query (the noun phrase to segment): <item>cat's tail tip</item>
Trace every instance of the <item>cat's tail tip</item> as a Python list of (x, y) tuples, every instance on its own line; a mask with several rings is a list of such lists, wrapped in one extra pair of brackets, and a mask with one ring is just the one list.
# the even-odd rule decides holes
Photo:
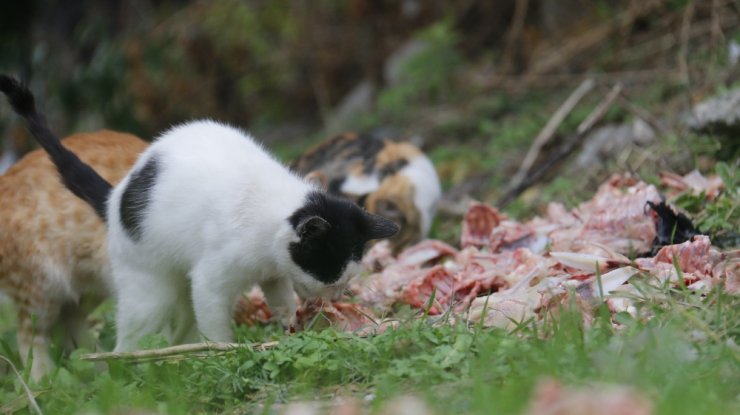
[(0, 74), (0, 90), (7, 96), (10, 103), (14, 110), (19, 114), (23, 116), (27, 116), (35, 112), (35, 105), (34, 98), (27, 86), (15, 78), (4, 74)]

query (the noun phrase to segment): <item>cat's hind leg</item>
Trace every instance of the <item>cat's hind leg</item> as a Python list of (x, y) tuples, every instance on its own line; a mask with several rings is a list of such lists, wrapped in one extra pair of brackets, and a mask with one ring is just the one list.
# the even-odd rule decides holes
[(81, 347), (92, 349), (95, 344), (95, 339), (90, 329), (87, 319), (88, 315), (102, 302), (102, 298), (83, 298), (76, 302), (67, 302), (62, 307), (58, 324), (64, 335), (64, 344), (65, 350), (69, 353)]
[(186, 285), (180, 288), (180, 291), (178, 295), (176, 312), (173, 318), (172, 326), (173, 328), (172, 343), (177, 344), (194, 343), (199, 341), (199, 335), (195, 320), (192, 297), (190, 287)]
[(114, 275), (117, 307), (116, 314), (116, 333), (117, 339), (115, 351), (131, 351), (139, 348), (139, 341), (147, 335), (155, 333), (172, 333), (170, 325), (173, 315), (177, 308), (177, 298), (179, 281), (171, 275), (143, 271), (132, 267), (120, 266), (114, 269)]
[(52, 328), (58, 319), (61, 307), (57, 302), (50, 300), (46, 301), (38, 296), (32, 296), (36, 298), (14, 298), (17, 309), (17, 322), (18, 326), (17, 339), (20, 356), (25, 365), (28, 361), (30, 355), (32, 355), (30, 375), (32, 379), (38, 380), (56, 367), (50, 354), (51, 334)]

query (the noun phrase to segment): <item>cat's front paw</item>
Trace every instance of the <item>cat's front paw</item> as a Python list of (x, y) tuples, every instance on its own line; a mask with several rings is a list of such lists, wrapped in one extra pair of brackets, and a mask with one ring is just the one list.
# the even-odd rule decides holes
[(280, 322), (283, 329), (286, 333), (294, 333), (296, 332), (297, 322), (297, 318), (295, 314), (291, 315), (293, 316), (282, 318), (281, 317)]
[(284, 330), (287, 332), (294, 332), (294, 329), (297, 323), (297, 317), (294, 309), (287, 308), (279, 308), (273, 312), (273, 321), (279, 322)]

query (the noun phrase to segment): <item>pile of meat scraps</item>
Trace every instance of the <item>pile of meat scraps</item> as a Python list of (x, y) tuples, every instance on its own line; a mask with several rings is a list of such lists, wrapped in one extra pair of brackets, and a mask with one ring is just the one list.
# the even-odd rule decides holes
[[(509, 328), (518, 322), (541, 317), (554, 306), (575, 300), (586, 309), (604, 301), (612, 312), (636, 313), (632, 299), (638, 292), (631, 282), (636, 279), (656, 285), (684, 286), (691, 290), (706, 291), (721, 283), (730, 293), (740, 293), (738, 274), (740, 258), (737, 251), (724, 253), (712, 246), (708, 237), (697, 233), (687, 218), (668, 205), (655, 187), (631, 177), (615, 175), (602, 185), (592, 199), (569, 211), (560, 203), (550, 203), (545, 216), (522, 223), (511, 219), (493, 207), (482, 203), (472, 203), (464, 217), (459, 248), (434, 240), (425, 240), (394, 256), (386, 241), (373, 246), (362, 260), (370, 275), (356, 279), (350, 287), (354, 298), (342, 303), (312, 303), (301, 305), (298, 314), (298, 326), (303, 327), (318, 314), (341, 330), (366, 332), (380, 322), (374, 315), (387, 315), (396, 304), (406, 304), (432, 315), (450, 313), (484, 325)], [(250, 307), (261, 310), (257, 317), (237, 318), (240, 322), (253, 323), (269, 315), (263, 300), (252, 293), (240, 302), (241, 311)], [(716, 178), (705, 180), (714, 195), (721, 190)], [(701, 183), (692, 171), (692, 183)], [(694, 184), (683, 188), (696, 191)], [(674, 176), (672, 182), (681, 182)]]

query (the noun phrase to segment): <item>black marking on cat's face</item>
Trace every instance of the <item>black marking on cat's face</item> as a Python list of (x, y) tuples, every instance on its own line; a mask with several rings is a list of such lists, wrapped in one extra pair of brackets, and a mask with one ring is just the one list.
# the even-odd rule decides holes
[(121, 197), (120, 210), (120, 216), (123, 227), (131, 238), (135, 241), (141, 240), (142, 232), (142, 225), (151, 197), (151, 193), (159, 171), (159, 165), (155, 157), (151, 157), (140, 170), (133, 173)]
[(353, 203), (345, 199), (320, 192), (309, 193), (303, 206), (287, 218), (301, 240), (290, 244), (289, 249), (292, 260), (305, 272), (327, 285), (339, 281), (349, 261), (359, 261), (362, 256), (365, 244), (370, 240), (390, 237), (398, 231), (398, 226), (389, 220), (376, 215), (369, 214)]

